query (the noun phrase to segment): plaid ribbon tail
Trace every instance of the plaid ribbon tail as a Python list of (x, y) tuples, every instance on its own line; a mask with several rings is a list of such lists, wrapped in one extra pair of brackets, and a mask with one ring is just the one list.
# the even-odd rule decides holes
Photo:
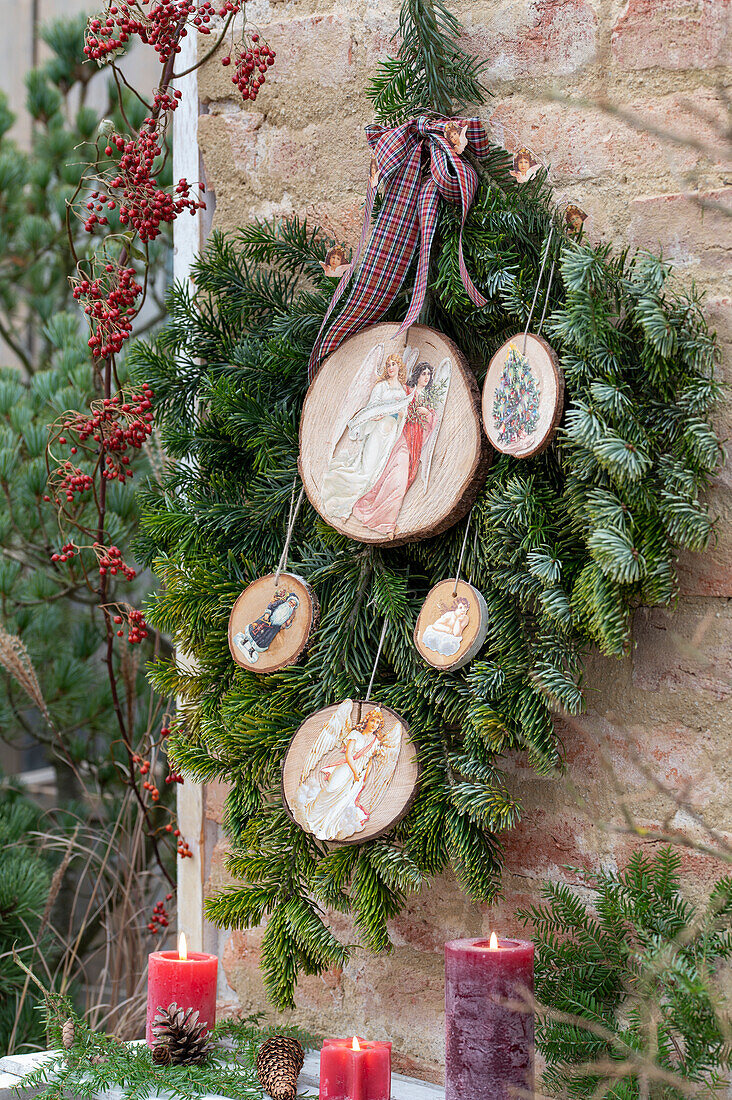
[(313, 347), (308, 365), (309, 380), (312, 381), (316, 372), (317, 364), (317, 356), (320, 345), (320, 339), (325, 329), (330, 316), (341, 298), (353, 274), (357, 267), (367, 240), (371, 226), (371, 220), (377, 189), (369, 179), (364, 213), (364, 217), (361, 236), (356, 253), (347, 269), (341, 277), (330, 302), (322, 323), (320, 331)]
[[(458, 242), (458, 265), (462, 281), (470, 299), (475, 306), (481, 308), (487, 304), (487, 300), (476, 288), (469, 274), (465, 263), (463, 251), (463, 231), (468, 212), (477, 186), (477, 176), (471, 190), (470, 197), (463, 196), (463, 201), (460, 232)], [(470, 168), (471, 173), (475, 176), (474, 170)]]
[(420, 253), (414, 288), (408, 312), (398, 331), (402, 333), (417, 321), (423, 307), (426, 294), (431, 248), (437, 221), (439, 192), (434, 180), (430, 177), (423, 184), (419, 196)]

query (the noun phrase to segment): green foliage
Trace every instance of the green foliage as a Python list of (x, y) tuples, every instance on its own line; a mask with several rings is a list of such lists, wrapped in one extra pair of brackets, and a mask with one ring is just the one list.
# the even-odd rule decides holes
[[(113, 795), (119, 779), (117, 768), (126, 759), (122, 748), (110, 734), (116, 724), (109, 683), (100, 673), (104, 627), (102, 613), (86, 590), (82, 568), (94, 569), (95, 555), (87, 549), (77, 563), (64, 567), (50, 560), (60, 546), (53, 505), (43, 499), (48, 493), (45, 451), (49, 426), (71, 405), (82, 406), (96, 395), (87, 350), (75, 315), (61, 314), (42, 333), (49, 350), (49, 366), (28, 379), (16, 370), (0, 369), (0, 489), (5, 503), (0, 518), (0, 544), (4, 553), (0, 569), (0, 620), (7, 631), (21, 638), (36, 670), (41, 692), (53, 720), (53, 730), (5, 668), (0, 675), (0, 727), (5, 742), (27, 745), (29, 737), (47, 746), (59, 773), (62, 795), (82, 796), (73, 771), (84, 769), (97, 793)], [(130, 540), (137, 516), (133, 492), (113, 489), (108, 494), (107, 529), (110, 541), (124, 547)], [(146, 726), (150, 693), (143, 672), (119, 644), (114, 656), (116, 670), (124, 672), (133, 706), (137, 694), (136, 734), (140, 735)], [(110, 588), (110, 601), (135, 599), (136, 586), (121, 581)], [(97, 514), (91, 498), (77, 516), (81, 523), (89, 523)], [(58, 755), (59, 742), (67, 747)]]
[(5, 1052), (10, 1048), (12, 1035), (14, 1050), (36, 1046), (44, 1040), (43, 1022), (38, 1011), (39, 997), (35, 987), (31, 984), (24, 994), (25, 978), (13, 960), (12, 953), (14, 949), (29, 963), (32, 950), (49, 965), (53, 963), (54, 949), (48, 931), (43, 932), (41, 925), (50, 887), (52, 867), (34, 834), (40, 823), (40, 812), (18, 789), (5, 780), (0, 782), (0, 1051)]
[[(68, 278), (76, 273), (71, 244), (82, 258), (98, 243), (98, 237), (86, 233), (75, 215), (71, 217), (69, 241), (66, 224), (67, 204), (75, 201), (86, 209), (87, 193), (78, 191), (85, 167), (96, 159), (95, 143), (99, 138), (99, 123), (106, 115), (123, 134), (128, 130), (125, 118), (137, 126), (147, 110), (131, 92), (124, 91), (121, 114), (116, 85), (110, 80), (106, 100), (97, 110), (86, 105), (90, 84), (104, 80), (95, 64), (85, 63), (83, 51), (86, 16), (80, 15), (53, 21), (42, 28), (41, 35), (51, 54), (46, 62), (26, 74), (26, 109), (33, 123), (30, 150), (23, 150), (7, 133), (14, 120), (4, 96), (0, 92), (0, 348), (6, 343), (27, 374), (46, 366), (54, 350), (44, 334), (46, 327), (59, 312), (76, 308)], [(153, 244), (153, 262), (164, 263), (169, 237)], [(161, 186), (170, 182), (170, 165), (160, 177)]]
[(315, 1038), (295, 1027), (281, 1028), (262, 1026), (261, 1016), (225, 1020), (212, 1029), (213, 1051), (200, 1065), (158, 1067), (152, 1061), (150, 1049), (144, 1044), (124, 1045), (114, 1038), (93, 1030), (65, 1006), (54, 1003), (46, 1007), (46, 1018), (52, 1045), (61, 1048), (61, 1028), (67, 1017), (74, 1021), (74, 1043), (68, 1051), (62, 1051), (23, 1079), (23, 1093), (37, 1087), (39, 1100), (60, 1100), (67, 1095), (82, 1100), (92, 1100), (113, 1087), (124, 1100), (142, 1100), (162, 1093), (171, 1100), (188, 1100), (212, 1094), (236, 1097), (240, 1100), (262, 1100), (263, 1092), (257, 1080), (255, 1064), (258, 1049), (265, 1040), (274, 1035), (287, 1035), (298, 1039), (306, 1049), (315, 1046)]
[[(457, 208), (443, 205), (424, 321), (457, 340), (481, 381), (488, 359), (507, 336), (525, 328), (550, 226), (555, 228), (557, 270), (549, 300), (537, 296), (566, 378), (565, 425), (551, 449), (529, 460), (496, 457), (474, 510), (463, 570), (486, 597), (490, 618), (486, 647), (470, 667), (448, 675), (422, 666), (411, 642), (416, 615), (431, 585), (454, 574), (466, 523), (438, 537), (398, 548), (363, 546), (335, 533), (304, 503), (296, 527), (288, 566), (316, 587), (322, 618), (304, 663), (261, 678), (232, 664), (226, 640), (230, 606), (246, 583), (272, 570), (281, 553), (298, 458), (298, 422), (307, 384), (307, 361), (333, 289), (318, 267), (327, 250), (321, 234), (296, 218), (250, 226), (234, 240), (214, 234), (193, 268), (194, 288), (177, 286), (168, 297), (169, 321), (157, 338), (132, 350), (136, 370), (155, 387), (164, 447), (176, 463), (164, 484), (145, 490), (138, 550), (161, 579), (149, 615), (196, 663), (194, 672), (160, 661), (151, 672), (159, 691), (182, 699), (181, 719), (170, 750), (185, 773), (197, 780), (225, 779), (233, 785), (225, 810), (232, 846), (230, 869), (239, 882), (208, 901), (208, 913), (218, 924), (248, 928), (266, 919), (262, 950), (268, 995), (281, 1007), (292, 1005), (297, 975), (342, 965), (348, 951), (327, 928), (328, 907), (352, 913), (361, 944), (388, 950), (388, 920), (425, 878), (451, 867), (470, 897), (490, 902), (500, 887), (501, 833), (517, 821), (520, 809), (500, 771), (506, 753), (525, 752), (536, 770), (550, 774), (562, 761), (552, 713), (581, 710), (581, 654), (590, 645), (616, 657), (628, 652), (632, 611), (640, 603), (669, 603), (676, 593), (675, 562), (680, 547), (701, 549), (713, 535), (707, 511), (699, 498), (722, 454), (707, 420), (717, 389), (712, 375), (716, 348), (695, 296), (674, 288), (668, 268), (653, 257), (620, 255), (566, 238), (542, 177), (519, 188), (508, 174), (509, 156), (495, 147), (481, 167), (481, 182), (465, 228), (465, 261), (489, 304), (478, 311), (464, 293), (457, 266)], [(386, 839), (346, 849), (327, 849), (285, 817), (279, 793), (281, 759), (294, 732), (307, 713), (367, 689), (383, 619), (389, 622), (373, 696), (402, 714), (414, 732), (422, 766), (421, 788), (409, 814)], [(387, 320), (403, 318), (408, 279)], [(414, 73), (404, 80), (419, 92)]]
[[(63, 542), (49, 495), (46, 474), (71, 456), (61, 445), (46, 457), (49, 428), (68, 410), (85, 409), (102, 395), (87, 344), (86, 324), (72, 296), (69, 278), (75, 274), (65, 208), (77, 193), (86, 164), (94, 160), (102, 112), (124, 133), (124, 116), (134, 124), (145, 115), (145, 107), (128, 91), (119, 103), (117, 88), (111, 82), (106, 103), (94, 110), (86, 104), (92, 86), (104, 80), (95, 64), (84, 62), (85, 15), (53, 21), (41, 29), (49, 59), (26, 75), (27, 108), (34, 124), (28, 153), (7, 136), (14, 117), (0, 98), (0, 356), (0, 485), (4, 506), (0, 514), (0, 623), (25, 643), (56, 730), (51, 729), (5, 669), (0, 676), (0, 737), (16, 746), (39, 742), (50, 747), (59, 775), (59, 800), (80, 798), (81, 790), (73, 771), (83, 765), (97, 795), (119, 794), (118, 765), (124, 761), (108, 679), (103, 673), (101, 644), (105, 634), (103, 614), (86, 584), (82, 563), (94, 589), (96, 566), (91, 548), (67, 568), (50, 560)], [(105, 540), (126, 553), (138, 518), (133, 491), (110, 483), (106, 496)], [(136, 659), (119, 644), (113, 666), (128, 688), (132, 733), (139, 737), (148, 721), (150, 692)], [(110, 577), (108, 602), (136, 601), (144, 584), (124, 585)], [(69, 223), (74, 247), (84, 257), (95, 242), (74, 215)], [(97, 503), (90, 492), (76, 518), (81, 526), (97, 530)], [(129, 377), (123, 361), (117, 364), (117, 378), (123, 386)], [(164, 258), (170, 240), (162, 237), (154, 257)], [(93, 473), (91, 462), (79, 459), (85, 473)], [(77, 202), (87, 202), (85, 189)]]
[[(582, 893), (560, 884), (548, 884), (543, 891), (544, 903), (519, 914), (533, 929), (537, 946), (536, 997), (542, 1006), (536, 1037), (547, 1064), (543, 1082), (551, 1094), (581, 1100), (599, 1097), (632, 1100), (644, 1095), (663, 1100), (677, 1100), (690, 1094), (684, 1086), (693, 1081), (705, 1087), (693, 1095), (710, 1096), (725, 1088), (732, 1057), (728, 1033), (728, 1010), (719, 980), (719, 967), (732, 956), (732, 880), (728, 876), (715, 883), (707, 906), (697, 907), (683, 897), (679, 873), (680, 856), (667, 847), (650, 856), (636, 851), (623, 871), (583, 875)], [(650, 1092), (642, 1093), (641, 1078), (651, 1082)], [(588, 903), (584, 887), (592, 892)]]
[(437, 113), (446, 117), (458, 115), (467, 109), (472, 110), (484, 102), (484, 90), (480, 82), (480, 74), (486, 63), (478, 60), (459, 46), (460, 24), (443, 0), (406, 0), (401, 9), (399, 28), (401, 43), (396, 57), (388, 57), (381, 62), (367, 94), (374, 106), (377, 120), (386, 125), (395, 125), (418, 115)]

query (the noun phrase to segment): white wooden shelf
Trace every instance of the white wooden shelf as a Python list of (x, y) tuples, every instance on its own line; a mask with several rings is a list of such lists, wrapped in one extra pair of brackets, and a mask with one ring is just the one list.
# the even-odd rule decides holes
[[(43, 1052), (4, 1057), (0, 1059), (0, 1100), (18, 1100), (18, 1095), (13, 1088), (21, 1083), (23, 1077), (37, 1068), (49, 1055)], [(437, 1086), (395, 1074), (392, 1077), (392, 1100), (444, 1100), (444, 1090)], [(311, 1051), (306, 1057), (303, 1070), (300, 1076), (298, 1094), (305, 1098), (317, 1097), (318, 1086), (319, 1054)], [(119, 1100), (121, 1094), (115, 1088), (104, 1092), (102, 1100)], [(216, 1095), (210, 1095), (200, 1100), (229, 1100), (229, 1098)], [(166, 1100), (165, 1094), (157, 1094), (149, 1100)], [(34, 1093), (20, 1093), (24, 1100), (26, 1095), (30, 1098)]]

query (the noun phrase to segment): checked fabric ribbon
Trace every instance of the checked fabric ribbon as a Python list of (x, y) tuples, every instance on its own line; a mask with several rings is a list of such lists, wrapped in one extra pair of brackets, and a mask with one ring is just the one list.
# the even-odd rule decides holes
[[(391, 129), (376, 125), (367, 126), (366, 133), (378, 174), (370, 173), (361, 238), (352, 262), (336, 288), (313, 348), (309, 364), (309, 376), (312, 381), (322, 360), (348, 337), (385, 314), (397, 295), (419, 242), (419, 257), (416, 280), (409, 309), (399, 331), (403, 331), (416, 321), (423, 306), (426, 291), (431, 246), (435, 230), (440, 198), (462, 205), (458, 253), (460, 275), (469, 298), (479, 308), (487, 303), (470, 278), (463, 258), (462, 235), (464, 223), (477, 187), (477, 172), (460, 156), (452, 142), (464, 128), (467, 145), (479, 158), (488, 155), (490, 144), (479, 120), (434, 119), (422, 116)], [(374, 203), (380, 179), (384, 184), (384, 200), (369, 240)], [(340, 313), (329, 329), (328, 320), (345, 292), (354, 272), (358, 272)]]

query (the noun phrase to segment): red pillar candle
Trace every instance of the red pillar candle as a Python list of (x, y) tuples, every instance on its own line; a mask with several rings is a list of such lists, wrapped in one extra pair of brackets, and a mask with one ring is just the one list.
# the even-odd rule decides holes
[(366, 1041), (354, 1035), (353, 1039), (326, 1040), (321, 1050), (320, 1061), (320, 1100), (390, 1100), (391, 1090), (391, 1042), (381, 1041)]
[(450, 941), (445, 946), (446, 986), (446, 1081), (445, 1100), (503, 1100), (516, 1095), (516, 1090), (533, 1090), (534, 1042), (534, 1015), (532, 1010), (522, 1011), (509, 1007), (508, 1002), (524, 1002), (526, 992), (533, 994), (534, 948), (531, 942), (496, 938), (494, 933), (490, 940), (470, 939)]
[(148, 1046), (154, 1046), (152, 1026), (159, 1007), (166, 1008), (173, 1002), (186, 1009), (191, 1008), (199, 1012), (199, 1023), (206, 1023), (210, 1030), (215, 1024), (218, 958), (214, 955), (186, 951), (185, 935), (181, 933), (178, 951), (152, 952), (148, 958), (148, 989), (146, 1035)]

